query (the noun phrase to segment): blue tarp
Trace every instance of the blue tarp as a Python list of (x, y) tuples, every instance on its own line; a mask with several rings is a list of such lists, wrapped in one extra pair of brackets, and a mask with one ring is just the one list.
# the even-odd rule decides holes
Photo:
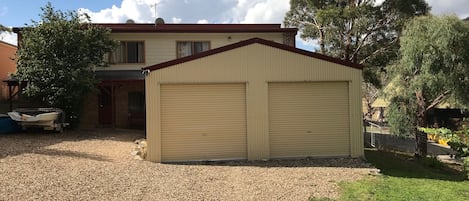
[(17, 133), (21, 131), (21, 127), (13, 120), (9, 117), (8, 116), (4, 117), (5, 116), (0, 116), (0, 134)]

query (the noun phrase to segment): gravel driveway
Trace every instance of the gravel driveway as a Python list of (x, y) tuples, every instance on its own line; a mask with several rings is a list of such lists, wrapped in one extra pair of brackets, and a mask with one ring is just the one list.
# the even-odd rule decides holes
[(0, 200), (307, 200), (310, 196), (336, 198), (338, 194), (337, 182), (361, 179), (372, 170), (368, 165), (357, 159), (319, 159), (259, 161), (255, 162), (215, 162), (179, 164), (161, 164), (135, 160), (130, 153), (134, 145), (133, 141), (144, 136), (143, 132), (124, 130), (102, 130), (92, 131), (71, 131), (60, 134), (34, 133), (7, 135), (0, 135)]

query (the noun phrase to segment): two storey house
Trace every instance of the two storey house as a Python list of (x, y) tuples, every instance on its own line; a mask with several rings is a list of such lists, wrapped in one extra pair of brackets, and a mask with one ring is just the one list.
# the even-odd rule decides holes
[(123, 23), (121, 24), (97, 24), (101, 26), (106, 27), (112, 30), (111, 37), (118, 42), (118, 47), (105, 58), (109, 63), (109, 67), (96, 67), (96, 74), (99, 81), (99, 92), (95, 94), (90, 94), (85, 105), (81, 121), (81, 127), (85, 128), (106, 127), (144, 129), (145, 122), (145, 111), (144, 78), (141, 68), (188, 56), (242, 41), (252, 38), (259, 38), (294, 47), (297, 28), (282, 28), (280, 24), (167, 24), (161, 23), (147, 24)]

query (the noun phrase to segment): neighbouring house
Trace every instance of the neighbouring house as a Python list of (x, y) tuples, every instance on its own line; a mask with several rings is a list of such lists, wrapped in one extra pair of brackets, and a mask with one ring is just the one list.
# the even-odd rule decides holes
[[(426, 120), (428, 127), (432, 127), (439, 128), (443, 127), (448, 128), (454, 130), (458, 129), (462, 124), (464, 119), (469, 117), (469, 113), (467, 109), (457, 104), (452, 103), (447, 101), (444, 101), (428, 111)], [(371, 121), (387, 123), (387, 115), (389, 111), (389, 106), (390, 102), (386, 98), (380, 97), (374, 101), (372, 105), (376, 112), (375, 112)]]
[[(463, 119), (469, 117), (469, 113), (466, 107), (459, 104), (451, 98), (447, 97), (444, 101), (438, 104), (433, 108), (429, 110), (426, 117), (427, 125), (429, 127), (442, 127), (449, 128), (454, 130), (460, 127)], [(389, 97), (386, 97), (386, 94), (391, 94), (395, 91), (399, 92), (404, 89), (402, 89), (395, 86), (396, 79), (394, 79), (384, 87), (381, 95), (377, 97), (375, 101), (371, 105), (374, 111), (371, 121), (385, 123), (387, 123), (387, 115), (389, 111), (389, 107), (390, 103)]]
[(362, 66), (319, 54), (298, 49), (276, 40), (253, 38), (209, 50), (192, 56), (180, 58), (145, 67), (146, 127), (148, 146), (148, 160), (158, 162), (239, 159), (258, 160), (275, 158), (308, 157), (360, 157), (364, 155), (363, 145), (361, 100)]
[(7, 83), (1, 81), (8, 80), (9, 78), (9, 74), (15, 73), (16, 71), (16, 59), (15, 61), (16, 55), (17, 47), (14, 45), (1, 41), (0, 42), (0, 101), (3, 101), (8, 99), (9, 97), (9, 93)]

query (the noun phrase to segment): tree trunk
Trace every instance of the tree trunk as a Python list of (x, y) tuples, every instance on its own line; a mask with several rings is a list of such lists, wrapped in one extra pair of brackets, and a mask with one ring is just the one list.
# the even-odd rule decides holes
[(319, 38), (320, 52), (321, 54), (325, 54), (326, 53), (325, 50), (325, 41), (324, 30), (323, 32), (322, 27), (320, 27), (319, 30)]
[(427, 113), (425, 105), (425, 99), (424, 99), (422, 91), (418, 91), (416, 92), (417, 104), (417, 126), (415, 134), (416, 144), (415, 156), (418, 157), (426, 157), (427, 155), (427, 143), (428, 139), (427, 138), (427, 134), (422, 131), (421, 131), (417, 128), (423, 127), (427, 127), (427, 123), (426, 118)]

